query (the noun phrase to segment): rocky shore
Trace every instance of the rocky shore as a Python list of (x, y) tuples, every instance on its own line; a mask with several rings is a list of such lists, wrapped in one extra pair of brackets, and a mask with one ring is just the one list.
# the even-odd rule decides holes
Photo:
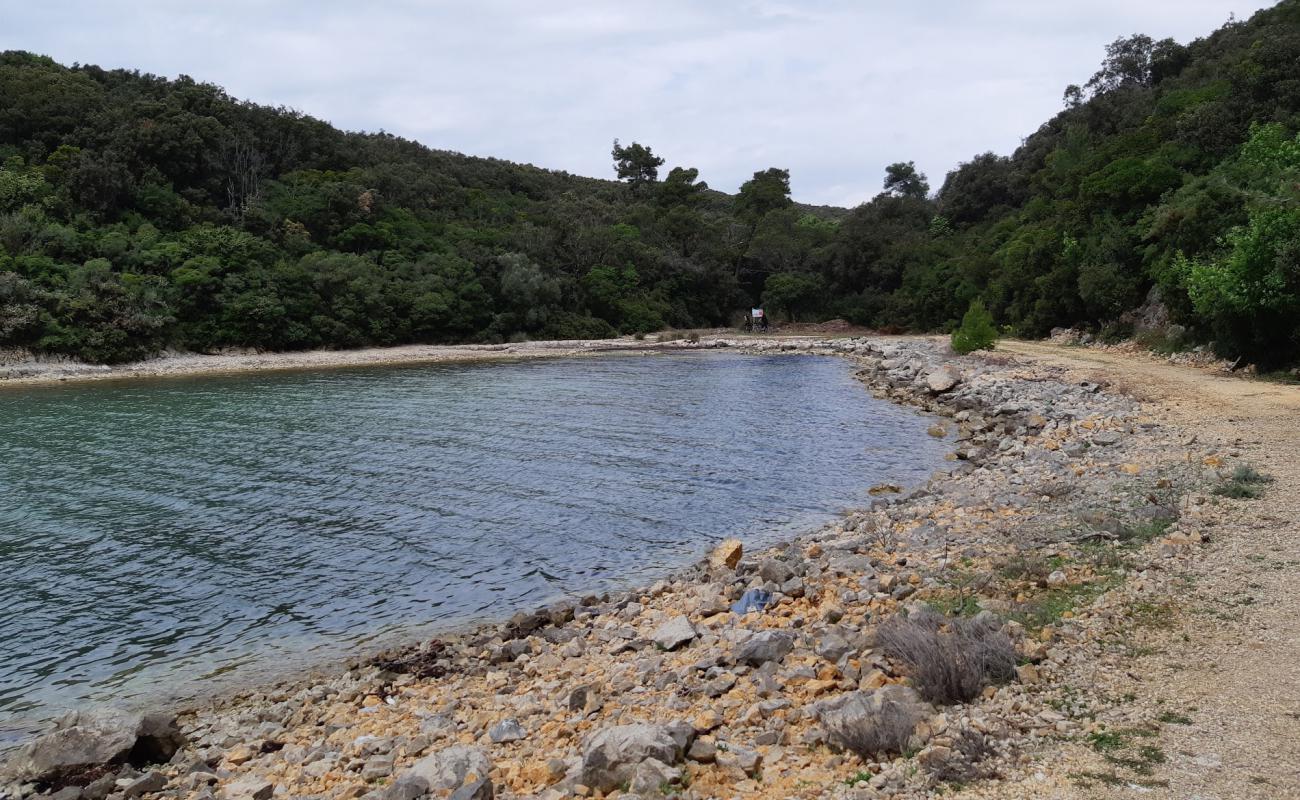
[[(582, 597), (367, 660), (330, 679), (269, 687), (186, 711), (175, 720), (110, 712), (69, 717), (60, 730), (20, 751), (0, 783), (0, 800), (43, 794), (70, 800), (146, 798), (342, 798), (797, 797), (1062, 796), (1093, 783), (1147, 785), (1164, 754), (1147, 742), (1170, 720), (1110, 689), (1147, 644), (1169, 628), (1180, 569), (1213, 533), (1222, 503), (1214, 494), (1237, 468), (1232, 451), (1198, 443), (1113, 387), (1068, 380), (1062, 370), (997, 355), (955, 357), (938, 341), (923, 339), (723, 340), (671, 345), (838, 354), (857, 363), (861, 380), (876, 394), (935, 414), (934, 434), (953, 437), (951, 466), (917, 489), (873, 486), (874, 503), (782, 546), (753, 554), (728, 541), (690, 568), (640, 590)], [(1063, 746), (1095, 745), (1062, 759)]]

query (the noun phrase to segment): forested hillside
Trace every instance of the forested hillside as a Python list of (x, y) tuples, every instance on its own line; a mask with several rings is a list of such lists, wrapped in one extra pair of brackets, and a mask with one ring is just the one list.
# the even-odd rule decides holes
[(440, 151), (389, 135), (345, 133), (300, 113), (239, 102), (211, 84), (84, 66), (68, 68), (27, 52), (0, 53), (0, 344), (106, 362), (135, 358), (169, 347), (205, 351), (229, 346), (286, 349), (425, 342), (587, 337), (734, 323), (739, 310), (761, 301), (780, 315), (809, 319), (840, 317), (865, 325), (934, 331), (952, 326), (974, 298), (983, 298), (1000, 325), (1024, 336), (1044, 335), (1053, 326), (1083, 325), (1121, 336), (1126, 312), (1144, 303), (1152, 289), (1186, 332), (1164, 346), (1211, 340), (1221, 352), (1269, 366), (1297, 360), (1300, 341), (1300, 0), (1290, 0), (1187, 45), (1137, 35), (1114, 42), (1096, 76), (1065, 91), (1065, 108), (1009, 156), (980, 154), (951, 172), (937, 192), (905, 161), (890, 166), (882, 193), (851, 212), (792, 203), (787, 171), (763, 164), (735, 197), (711, 191), (696, 170), (679, 167), (661, 174), (662, 159), (641, 144), (614, 145), (617, 183)]

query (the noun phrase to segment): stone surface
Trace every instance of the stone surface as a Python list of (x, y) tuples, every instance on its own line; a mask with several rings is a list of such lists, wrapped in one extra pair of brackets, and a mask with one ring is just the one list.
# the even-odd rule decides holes
[(72, 712), (59, 720), (54, 731), (21, 747), (4, 771), (25, 780), (47, 780), (92, 766), (123, 761), (129, 756), (144, 763), (167, 761), (185, 741), (173, 716), (158, 714), (141, 714), (108, 708), (90, 711)]
[(793, 639), (789, 634), (773, 631), (762, 631), (755, 634), (748, 639), (736, 650), (734, 658), (737, 663), (756, 667), (768, 662), (778, 662), (793, 650)]
[(651, 637), (655, 644), (662, 650), (671, 651), (688, 643), (696, 637), (696, 630), (686, 616), (679, 615), (670, 619), (654, 631)]
[(602, 791), (608, 791), (630, 781), (638, 765), (652, 758), (670, 766), (681, 762), (683, 749), (666, 726), (639, 723), (605, 728), (592, 735), (584, 745), (580, 780), (584, 785)]
[(432, 790), (456, 790), (464, 784), (491, 775), (492, 763), (485, 751), (475, 747), (459, 745), (443, 749), (424, 757), (411, 766), (406, 775), (423, 779)]
[(716, 566), (720, 566), (729, 569), (736, 569), (743, 555), (743, 543), (737, 539), (727, 539), (715, 548), (711, 555), (711, 562)]

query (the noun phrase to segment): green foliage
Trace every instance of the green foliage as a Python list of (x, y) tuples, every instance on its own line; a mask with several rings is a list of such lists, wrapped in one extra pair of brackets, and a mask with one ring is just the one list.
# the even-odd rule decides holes
[(972, 301), (960, 325), (951, 335), (951, 345), (953, 350), (961, 354), (968, 354), (974, 351), (992, 349), (997, 339), (997, 331), (993, 319), (981, 301), (977, 299)]
[[(1032, 132), (1010, 155), (980, 154), (952, 170), (934, 195), (912, 161), (888, 165), (881, 193), (851, 210), (804, 207), (793, 202), (787, 169), (759, 168), (732, 199), (708, 188), (696, 169), (677, 165), (660, 181), (664, 159), (641, 142), (612, 147), (618, 183), (434, 150), (385, 134), (349, 134), (295, 112), (239, 102), (212, 85), (89, 66), (66, 68), (32, 53), (0, 52), (0, 344), (97, 360), (130, 360), (168, 346), (201, 351), (230, 346), (281, 349), (631, 333), (725, 325), (740, 310), (760, 302), (794, 319), (841, 318), (882, 329), (952, 330), (974, 300), (1017, 336), (1041, 336), (1060, 325), (1121, 334), (1132, 330), (1130, 310), (1157, 296), (1185, 333), (1156, 347), (1212, 345), (1220, 354), (1273, 370), (1300, 360), (1300, 86), (1300, 0), (1286, 0), (1185, 45), (1138, 34), (1113, 41), (1093, 77), (1067, 89), (1065, 109)], [(959, 329), (954, 346), (977, 347), (990, 340), (991, 320), (975, 336)]]

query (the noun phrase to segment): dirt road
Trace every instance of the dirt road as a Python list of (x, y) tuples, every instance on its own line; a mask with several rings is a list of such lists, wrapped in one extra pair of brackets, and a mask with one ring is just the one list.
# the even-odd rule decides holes
[(1102, 784), (1079, 790), (1079, 797), (1136, 797), (1220, 800), (1231, 798), (1300, 798), (1300, 387), (1262, 382), (1170, 364), (1159, 359), (1040, 343), (1004, 342), (997, 351), (1065, 367), (1083, 378), (1106, 381), (1160, 405), (1188, 434), (1190, 451), (1212, 443), (1274, 477), (1263, 500), (1229, 501), (1219, 529), (1188, 577), (1188, 595), (1178, 599), (1186, 612), (1160, 651), (1140, 660), (1132, 672), (1134, 702), (1158, 707), (1165, 719), (1188, 723), (1162, 725), (1158, 744), (1166, 758), (1146, 784)]

